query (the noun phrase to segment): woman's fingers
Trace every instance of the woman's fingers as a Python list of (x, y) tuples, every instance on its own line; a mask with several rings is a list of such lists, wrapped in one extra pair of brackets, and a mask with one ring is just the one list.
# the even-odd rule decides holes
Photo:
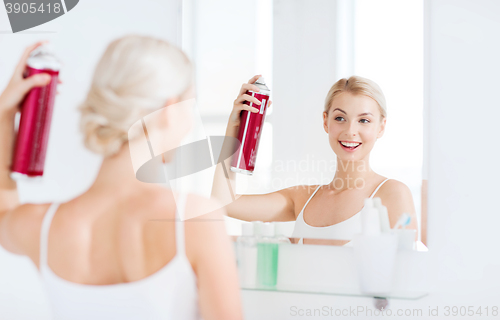
[(26, 67), (27, 60), (29, 57), (32, 51), (36, 49), (38, 47), (48, 42), (49, 41), (40, 41), (28, 47), (27, 47), (23, 53), (16, 67), (14, 75), (21, 76), (21, 78)]
[(242, 89), (247, 90), (256, 91), (254, 92), (259, 92), (260, 90), (260, 88), (253, 84), (243, 84), (242, 87)]
[(236, 100), (237, 103), (241, 103), (245, 101), (247, 101), (259, 105), (262, 103), (255, 97), (251, 96), (247, 94), (242, 94), (244, 95), (239, 96)]
[(241, 102), (235, 101), (233, 110), (233, 114), (235, 112), (239, 114), (242, 110), (245, 110), (253, 112), (258, 112), (261, 110), (257, 108), (250, 106), (247, 104)]
[(230, 122), (233, 122), (234, 124), (238, 124), (240, 119), (240, 115), (241, 111), (245, 110), (254, 113), (260, 112), (260, 110), (245, 103), (247, 101), (256, 105), (261, 105), (261, 102), (255, 97), (248, 94), (247, 95), (247, 91), (259, 92), (261, 90), (257, 86), (253, 84), (262, 75), (256, 75), (250, 79), (247, 83), (242, 84), (240, 91), (237, 97), (234, 102), (233, 107), (230, 118)]
[(247, 92), (245, 91), (251, 90), (249, 91), (259, 92), (260, 90), (256, 85), (252, 84), (244, 83), (246, 84), (243, 84), (240, 90), (239, 95), (239, 96), (245, 93)]
[(248, 82), (249, 83), (244, 83), (241, 88), (239, 94), (240, 95), (244, 93), (248, 90), (253, 90), (251, 91), (259, 92), (260, 90), (257, 86), (253, 85), (258, 78), (262, 76), (260, 75), (255, 75), (255, 76), (251, 78)]
[(238, 105), (240, 110), (244, 110), (256, 113), (259, 112), (259, 109), (245, 104), (240, 104)]
[(256, 83), (255, 82), (258, 78), (262, 76), (263, 75), (256, 75), (252, 77), (248, 82), (250, 84)]
[(25, 93), (26, 93), (34, 87), (37, 87), (44, 86), (50, 83), (51, 79), (50, 75), (45, 73), (41, 73), (29, 77), (23, 80), (23, 89)]

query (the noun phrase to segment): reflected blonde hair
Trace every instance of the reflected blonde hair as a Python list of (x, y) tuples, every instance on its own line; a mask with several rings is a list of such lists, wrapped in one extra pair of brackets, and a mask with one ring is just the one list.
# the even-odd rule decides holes
[(85, 100), (79, 108), (81, 115), (80, 128), (84, 136), (84, 145), (93, 152), (107, 156), (114, 155), (129, 138), (128, 131), (132, 124), (144, 116), (163, 107), (169, 99), (181, 96), (194, 83), (193, 67), (187, 56), (177, 47), (163, 40), (145, 36), (129, 35), (118, 39), (110, 43), (95, 69), (90, 89)]
[(328, 113), (332, 103), (333, 99), (341, 93), (346, 92), (357, 95), (357, 94), (367, 96), (371, 98), (376, 101), (379, 107), (382, 117), (385, 118), (387, 117), (387, 110), (385, 97), (381, 89), (374, 81), (358, 76), (352, 76), (347, 79), (343, 78), (337, 81), (331, 88), (328, 93), (326, 97), (325, 102), (324, 112)]

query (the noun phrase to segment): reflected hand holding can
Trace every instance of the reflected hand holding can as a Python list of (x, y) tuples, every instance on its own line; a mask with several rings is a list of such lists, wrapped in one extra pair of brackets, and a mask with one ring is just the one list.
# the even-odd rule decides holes
[(231, 171), (252, 175), (254, 171), (258, 148), (267, 110), (269, 105), (270, 90), (266, 85), (263, 77), (261, 77), (253, 84), (259, 88), (259, 92), (248, 90), (247, 94), (258, 99), (262, 103), (258, 105), (252, 102), (246, 101), (244, 103), (252, 107), (258, 108), (259, 112), (255, 113), (243, 110), (241, 114), (241, 120), (239, 128), (238, 139), (240, 143), (239, 149), (232, 159), (231, 166)]
[(16, 179), (28, 177), (39, 177), (43, 176), (46, 153), (55, 98), (57, 91), (57, 86), (59, 77), (60, 63), (53, 53), (51, 53), (45, 46), (41, 46), (34, 50), (31, 54), (27, 61), (26, 77), (41, 73), (45, 73), (51, 75), (51, 81), (45, 86), (32, 88), (27, 94), (21, 107), (21, 115), (13, 157), (11, 178)]

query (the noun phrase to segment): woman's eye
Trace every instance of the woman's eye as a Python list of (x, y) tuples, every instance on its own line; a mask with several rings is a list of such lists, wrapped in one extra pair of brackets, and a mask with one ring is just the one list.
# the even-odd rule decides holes
[(369, 123), (371, 122), (367, 119), (361, 119), (361, 121), (360, 119), (361, 123)]
[(339, 116), (334, 119), (337, 121), (342, 121), (344, 118), (340, 116)]

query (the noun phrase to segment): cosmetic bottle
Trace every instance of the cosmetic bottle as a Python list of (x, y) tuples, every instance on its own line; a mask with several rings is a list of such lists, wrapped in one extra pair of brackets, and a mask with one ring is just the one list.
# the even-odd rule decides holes
[(264, 222), (260, 221), (254, 221), (252, 222), (253, 226), (253, 230), (254, 234), (258, 242), (259, 239), (262, 235), (262, 227), (264, 224)]
[(367, 197), (364, 201), (364, 206), (361, 212), (362, 231), (363, 235), (368, 236), (373, 236), (380, 235), (381, 231), (380, 221), (380, 217), (378, 209), (374, 205), (373, 199)]
[(260, 288), (266, 288), (270, 289), (275, 288), (277, 281), (278, 253), (278, 249), (279, 245), (275, 236), (274, 224), (270, 223), (264, 223), (262, 226), (262, 236), (257, 241), (257, 283)]
[(382, 204), (381, 200), (378, 196), (373, 199), (374, 206), (378, 209), (379, 213), (381, 232), (389, 232), (391, 231), (387, 208), (383, 205)]
[(354, 257), (359, 279), (360, 291), (363, 293), (378, 296), (385, 296), (392, 291), (395, 264), (398, 245), (398, 237), (390, 232), (381, 232), (381, 215), (379, 211), (385, 211), (377, 208), (379, 200), (366, 198), (361, 213), (362, 234), (356, 235), (353, 240), (353, 249)]
[(242, 226), (242, 235), (237, 240), (237, 253), (238, 269), (240, 284), (242, 288), (254, 288), (256, 284), (257, 268), (257, 243), (256, 238), (254, 235), (254, 225), (251, 223), (244, 223)]
[(290, 237), (285, 236), (285, 227), (283, 223), (275, 222), (272, 223), (275, 225), (275, 231), (276, 239), (279, 244), (290, 244), (291, 242), (289, 238)]

